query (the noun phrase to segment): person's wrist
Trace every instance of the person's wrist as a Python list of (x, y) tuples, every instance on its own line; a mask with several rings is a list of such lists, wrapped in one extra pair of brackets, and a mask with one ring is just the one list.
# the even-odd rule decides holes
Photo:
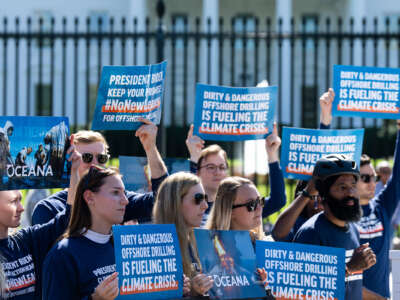
[(301, 193), (302, 197), (306, 198), (311, 199), (311, 196), (309, 192), (305, 189), (303, 189)]

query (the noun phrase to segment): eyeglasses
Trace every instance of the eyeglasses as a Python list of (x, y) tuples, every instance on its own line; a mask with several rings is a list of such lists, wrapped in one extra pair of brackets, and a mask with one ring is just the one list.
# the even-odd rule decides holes
[(375, 182), (377, 181), (377, 176), (368, 174), (362, 174), (361, 173), (360, 178), (364, 183), (368, 183), (372, 181)]
[(204, 168), (206, 168), (207, 171), (213, 173), (217, 171), (217, 169), (221, 171), (222, 172), (226, 172), (228, 168), (225, 164), (222, 164), (218, 166), (214, 164), (206, 164), (206, 165), (199, 167), (199, 169)]
[(208, 202), (208, 196), (207, 194), (197, 193), (194, 196), (194, 200), (196, 205), (200, 205), (203, 200), (206, 200), (204, 201)]
[[(109, 155), (107, 154), (97, 154), (96, 156), (98, 163), (103, 164), (105, 164), (109, 159)], [(93, 161), (94, 155), (91, 153), (82, 153), (82, 161), (86, 163), (90, 163)]]
[(243, 204), (233, 205), (232, 208), (233, 209), (241, 207), (246, 207), (249, 213), (250, 212), (254, 211), (257, 209), (258, 205), (261, 205), (263, 207), (265, 204), (265, 197), (257, 197), (256, 199), (252, 199), (252, 200), (248, 202)]

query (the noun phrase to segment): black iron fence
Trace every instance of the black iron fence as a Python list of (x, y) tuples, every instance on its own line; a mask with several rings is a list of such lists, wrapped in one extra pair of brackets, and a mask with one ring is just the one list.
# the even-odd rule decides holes
[[(163, 8), (158, 6), (158, 19), (145, 18), (144, 26), (136, 19), (124, 18), (118, 19), (64, 18), (60, 19), (4, 18), (0, 26), (0, 110), (3, 115), (59, 115), (68, 116), (73, 130), (90, 127), (97, 94), (97, 88), (102, 65), (129, 65), (154, 63), (168, 59), (167, 81), (162, 123), (160, 127), (159, 146), (165, 156), (174, 157), (187, 156), (184, 142), (189, 124), (193, 121), (195, 94), (195, 84), (199, 82), (233, 86), (253, 86), (264, 79), (279, 87), (279, 101), (277, 109), (277, 120), (280, 125), (317, 128), (319, 116), (318, 96), (332, 85), (332, 65), (337, 64), (348, 64), (393, 67), (400, 67), (400, 20), (386, 20), (382, 23), (375, 19), (363, 19), (360, 24), (351, 19), (319, 19), (315, 16), (305, 17), (300, 20), (278, 20), (239, 16), (230, 20), (218, 19), (218, 31), (213, 31), (211, 19), (203, 24), (199, 18), (191, 19), (184, 16), (174, 16), (169, 20), (164, 18)], [(393, 149), (395, 130), (392, 121), (372, 120), (356, 118), (335, 118), (333, 128), (367, 127), (365, 148), (366, 152), (375, 157), (391, 156)], [(106, 133), (114, 154), (136, 155), (142, 153), (132, 133), (122, 132)], [(243, 159), (244, 155), (243, 143), (223, 143), (231, 157)], [(243, 162), (234, 171), (240, 173), (244, 170)]]

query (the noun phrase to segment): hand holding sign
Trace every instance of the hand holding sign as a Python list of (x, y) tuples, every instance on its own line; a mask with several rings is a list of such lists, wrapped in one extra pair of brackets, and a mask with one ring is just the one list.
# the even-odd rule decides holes
[(214, 282), (211, 277), (204, 274), (197, 274), (196, 276), (192, 278), (192, 280), (191, 284), (192, 288), (197, 294), (202, 295), (203, 295), (209, 291), (212, 287), (214, 283)]
[(277, 124), (275, 123), (274, 122), (272, 134), (269, 135), (266, 139), (266, 149), (268, 156), (268, 162), (271, 163), (278, 161), (279, 157), (278, 151), (281, 144), (281, 140), (279, 136), (278, 135)]
[(204, 140), (203, 140), (199, 137), (195, 135), (193, 135), (194, 126), (192, 123), (188, 132), (186, 143), (187, 147), (190, 154), (190, 160), (196, 163), (197, 163), (200, 156), (201, 152), (204, 147)]
[(91, 297), (94, 300), (111, 300), (115, 299), (118, 295), (119, 291), (118, 284), (118, 274), (119, 273), (115, 272), (109, 276), (100, 283), (95, 290)]
[(139, 138), (142, 144), (144, 149), (146, 152), (152, 148), (156, 146), (156, 140), (158, 127), (152, 122), (148, 120), (143, 118), (139, 118), (139, 121), (145, 123), (139, 127), (135, 134), (135, 136)]
[(369, 243), (366, 243), (355, 249), (353, 254), (350, 260), (346, 265), (347, 266), (347, 270), (350, 272), (362, 271), (368, 269), (376, 263), (376, 256), (372, 249), (369, 247)]
[(332, 88), (329, 88), (328, 92), (326, 92), (321, 96), (319, 100), (321, 112), (320, 118), (320, 122), (328, 127), (331, 123), (332, 119), (332, 105), (335, 95), (335, 94)]
[(183, 274), (184, 279), (183, 280), (183, 296), (185, 297), (190, 295), (191, 289), (191, 283), (190, 278)]
[(76, 146), (74, 144), (74, 136), (73, 133), (70, 137), (70, 145), (72, 145), (68, 148), (67, 153), (69, 156), (67, 160), (71, 162), (71, 173), (70, 182), (69, 189), (70, 187), (70, 192), (68, 195), (67, 203), (71, 205), (74, 203), (76, 189), (80, 179), (79, 171), (79, 167), (82, 161), (82, 157), (80, 153), (76, 150)]

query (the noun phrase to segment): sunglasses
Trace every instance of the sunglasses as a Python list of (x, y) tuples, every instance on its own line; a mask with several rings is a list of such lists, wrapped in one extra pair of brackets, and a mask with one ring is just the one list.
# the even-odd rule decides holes
[(197, 193), (194, 196), (194, 200), (196, 205), (200, 205), (203, 200), (206, 200), (204, 201), (208, 202), (208, 196), (207, 194)]
[(261, 205), (263, 207), (265, 204), (265, 197), (257, 197), (257, 198), (252, 200), (248, 202), (243, 204), (233, 205), (232, 208), (233, 209), (241, 207), (246, 207), (249, 213), (250, 212), (254, 211), (257, 209), (258, 205)]
[(377, 176), (368, 174), (362, 174), (361, 173), (360, 178), (364, 183), (375, 182), (377, 181)]
[[(105, 164), (109, 159), (109, 155), (107, 154), (97, 154), (96, 156), (98, 163), (103, 164)], [(82, 161), (86, 163), (90, 163), (93, 161), (94, 155), (91, 153), (82, 153)]]

